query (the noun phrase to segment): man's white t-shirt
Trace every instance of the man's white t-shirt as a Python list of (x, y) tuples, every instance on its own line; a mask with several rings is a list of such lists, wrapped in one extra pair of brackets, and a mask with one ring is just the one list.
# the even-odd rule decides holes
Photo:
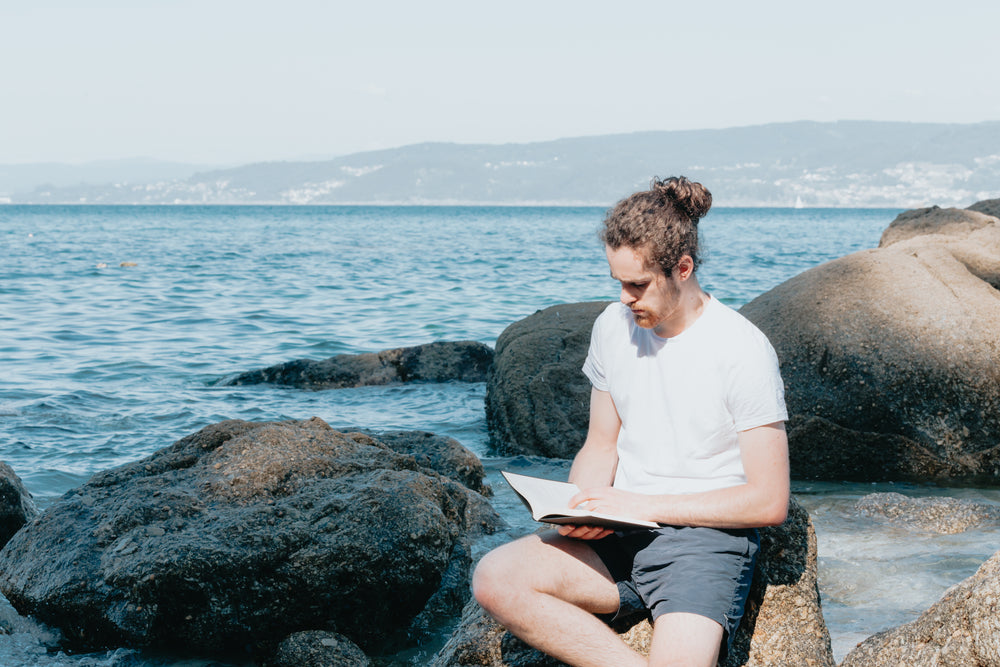
[(671, 493), (686, 494), (734, 486), (746, 482), (737, 439), (738, 432), (788, 419), (776, 352), (762, 332), (740, 314), (712, 297), (694, 323), (676, 337), (663, 338), (637, 325), (629, 308), (620, 303), (612, 304), (595, 320), (589, 351), (583, 370), (596, 389), (610, 392), (622, 424), (617, 443), (618, 462), (614, 484), (615, 488), (647, 494)]

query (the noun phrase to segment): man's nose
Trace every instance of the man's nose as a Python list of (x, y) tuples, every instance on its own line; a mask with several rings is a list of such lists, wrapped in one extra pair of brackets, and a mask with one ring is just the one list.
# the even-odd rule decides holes
[(630, 305), (636, 301), (636, 298), (623, 286), (621, 290), (620, 301), (625, 305)]

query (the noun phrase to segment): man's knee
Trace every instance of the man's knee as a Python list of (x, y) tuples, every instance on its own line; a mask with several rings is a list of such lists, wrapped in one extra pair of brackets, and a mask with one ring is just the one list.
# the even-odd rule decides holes
[(515, 598), (519, 583), (516, 576), (516, 568), (511, 567), (509, 549), (496, 549), (486, 554), (477, 565), (473, 573), (472, 582), (472, 588), (473, 596), (483, 609), (499, 621), (507, 615), (503, 611), (511, 605), (511, 601)]
[(493, 605), (498, 587), (498, 577), (497, 566), (495, 562), (494, 552), (489, 552), (477, 563), (472, 576), (472, 593), (477, 602), (485, 609), (489, 610)]
[(506, 605), (531, 588), (531, 583), (526, 574), (525, 563), (533, 560), (527, 555), (530, 550), (529, 537), (506, 544), (495, 549), (484, 555), (475, 568), (472, 578), (472, 593), (478, 603), (495, 617)]

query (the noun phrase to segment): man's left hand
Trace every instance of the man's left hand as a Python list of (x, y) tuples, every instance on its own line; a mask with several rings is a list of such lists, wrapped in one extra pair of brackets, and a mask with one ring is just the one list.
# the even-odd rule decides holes
[(569, 506), (598, 513), (630, 518), (655, 521), (649, 514), (651, 505), (649, 497), (642, 494), (625, 491), (609, 486), (584, 489), (570, 499)]

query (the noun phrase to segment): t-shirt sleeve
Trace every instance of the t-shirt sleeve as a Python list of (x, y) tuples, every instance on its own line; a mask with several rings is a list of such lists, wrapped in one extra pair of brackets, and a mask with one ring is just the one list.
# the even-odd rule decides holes
[(602, 321), (605, 319), (603, 315), (598, 317), (595, 321), (591, 334), (590, 344), (587, 357), (583, 366), (583, 372), (590, 380), (593, 387), (600, 391), (608, 391), (608, 385), (605, 370), (601, 344), (603, 327)]
[(755, 329), (754, 334), (744, 347), (732, 369), (727, 399), (736, 431), (743, 431), (781, 421), (786, 421), (788, 417), (784, 397), (784, 385), (780, 373), (779, 361), (771, 344), (761, 332)]

